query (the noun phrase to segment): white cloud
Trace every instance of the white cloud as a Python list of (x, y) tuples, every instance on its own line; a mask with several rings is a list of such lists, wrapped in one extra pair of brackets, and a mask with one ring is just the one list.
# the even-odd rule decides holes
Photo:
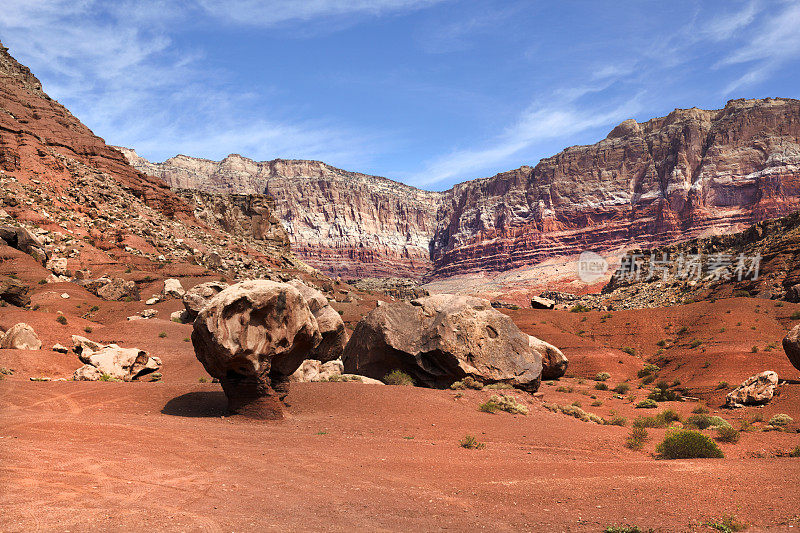
[(566, 102), (538, 105), (525, 111), (514, 125), (483, 148), (456, 151), (430, 162), (424, 170), (412, 177), (411, 182), (417, 186), (425, 186), (448, 180), (457, 179), (505, 162), (515, 155), (545, 140), (566, 138), (591, 129), (616, 124), (632, 116), (641, 109), (638, 102), (635, 98), (615, 108), (602, 112), (592, 108), (583, 108), (576, 106), (574, 102)]
[[(169, 26), (182, 20), (186, 15), (184, 4), (157, 0), (107, 3), (97, 0), (6, 0), (0, 12), (0, 27), (5, 45), (42, 80), (45, 90), (63, 103), (81, 120), (110, 143), (130, 146), (146, 157), (162, 159), (180, 152), (195, 156), (218, 158), (233, 152), (259, 159), (282, 157), (323, 159), (343, 166), (364, 164), (383, 140), (378, 137), (371, 140), (330, 119), (307, 121), (288, 117), (288, 111), (270, 110), (264, 95), (270, 88), (264, 88), (260, 94), (231, 91), (225, 84), (225, 72), (212, 71), (200, 63), (202, 52), (178, 49), (169, 36)], [(310, 2), (302, 11), (309, 15), (315, 5), (319, 13), (325, 2)], [(398, 1), (384, 3), (386, 8), (393, 4), (410, 4)], [(289, 14), (288, 3), (282, 13)]]
[(729, 94), (745, 86), (752, 85), (764, 80), (787, 62), (800, 57), (800, 3), (796, 2), (785, 3), (785, 8), (765, 20), (761, 24), (751, 25), (750, 30), (745, 36), (746, 43), (736, 49), (719, 62), (717, 66), (726, 66), (744, 64), (749, 64), (748, 71), (731, 83), (725, 89), (724, 94)]
[(347, 15), (368, 15), (377, 16), (389, 13), (419, 9), (438, 3), (444, 0), (232, 0), (228, 1), (210, 0), (196, 0), (199, 5), (214, 17), (238, 24), (270, 27), (289, 21), (304, 21), (317, 18)]

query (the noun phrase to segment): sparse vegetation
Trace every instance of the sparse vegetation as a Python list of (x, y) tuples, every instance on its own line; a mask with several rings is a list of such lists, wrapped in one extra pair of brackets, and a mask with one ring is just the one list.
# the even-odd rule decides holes
[[(645, 530), (635, 525), (627, 525), (619, 526), (613, 525), (615, 526), (609, 526), (603, 531), (606, 533), (645, 533)], [(652, 531), (650, 528), (648, 532)]]
[(637, 377), (641, 379), (641, 378), (645, 378), (657, 374), (660, 370), (659, 366), (652, 364), (647, 364), (637, 372)]
[(595, 375), (595, 381), (602, 382), (607, 380), (611, 377), (609, 373), (607, 372), (601, 372)]
[(684, 420), (685, 427), (695, 428), (701, 430), (720, 427), (731, 427), (729, 423), (724, 419), (718, 416), (710, 416), (706, 414), (696, 414), (698, 415), (693, 415)]
[(790, 315), (790, 319), (795, 320), (800, 320), (800, 309), (799, 311), (795, 311)]
[(165, 338), (167, 337), (167, 333), (162, 331), (163, 332), (159, 333), (159, 338)]
[(113, 382), (120, 381), (119, 379), (114, 377), (107, 373), (103, 372), (100, 377), (98, 381)]
[(731, 533), (740, 531), (744, 531), (747, 527), (744, 523), (740, 522), (734, 515), (728, 515), (717, 521), (709, 521), (704, 524), (723, 533)]
[(457, 381), (451, 384), (450, 388), (454, 390), (459, 390), (470, 389), (479, 390), (483, 388), (483, 384), (470, 376), (466, 376), (463, 380)]
[(783, 427), (788, 425), (793, 422), (793, 418), (786, 414), (775, 414), (769, 421), (769, 425), (779, 427)]
[(596, 382), (594, 386), (594, 389), (604, 391), (608, 390), (609, 388), (607, 384), (603, 382)]
[(708, 408), (702, 405), (699, 405), (693, 409), (692, 412), (694, 414), (708, 414), (709, 412)]
[(626, 394), (630, 391), (630, 387), (629, 384), (625, 383), (620, 383), (614, 387), (613, 392), (624, 395), (625, 394)]
[(668, 426), (675, 421), (680, 421), (680, 416), (674, 409), (667, 409), (653, 416), (646, 417), (642, 416), (636, 418), (633, 423), (633, 427), (656, 428), (663, 428)]
[(575, 304), (570, 310), (570, 312), (574, 313), (578, 313), (587, 312), (591, 309), (581, 304)]
[(649, 438), (647, 430), (643, 427), (634, 426), (625, 441), (625, 446), (630, 449), (635, 451), (639, 451), (643, 448), (644, 444)]
[(622, 426), (623, 427), (627, 425), (627, 420), (626, 418), (619, 415), (613, 415), (609, 422), (610, 425), (618, 426)]
[(459, 443), (460, 447), (467, 449), (479, 450), (485, 448), (485, 443), (480, 442), (473, 436), (468, 434), (463, 437)]
[(694, 339), (690, 344), (690, 348), (693, 349), (699, 347), (702, 343), (703, 342), (697, 339)]
[(544, 403), (543, 407), (553, 412), (560, 413), (573, 417), (585, 422), (593, 422), (599, 424), (606, 424), (606, 421), (601, 417), (595, 414), (587, 412), (580, 408), (572, 405), (568, 405), (564, 406), (553, 403)]
[(593, 407), (599, 407), (603, 405), (603, 402), (598, 400), (596, 400), (591, 403), (592, 408)]
[(666, 459), (707, 458), (723, 458), (724, 454), (717, 444), (709, 437), (695, 430), (683, 429), (674, 431), (668, 432), (663, 441), (657, 446), (656, 451), (661, 458)]
[(60, 324), (65, 325), (69, 322), (68, 321), (65, 315), (58, 315), (56, 319), (56, 321)]
[(648, 398), (657, 402), (672, 401), (680, 401), (682, 397), (681, 393), (679, 391), (670, 389), (670, 385), (665, 381), (659, 381), (656, 386), (656, 387), (648, 396)]
[(643, 409), (657, 408), (658, 406), (657, 402), (654, 400), (648, 398), (636, 404), (635, 408), (645, 408)]
[(87, 325), (84, 329), (84, 331), (88, 334), (92, 333), (93, 330), (92, 327), (88, 326)]
[(720, 442), (732, 443), (736, 443), (740, 440), (740, 435), (739, 431), (731, 427), (722, 426), (716, 428), (717, 435), (716, 440)]
[(500, 394), (502, 395), (492, 395), (489, 400), (488, 400), (479, 406), (479, 410), (490, 413), (494, 413), (499, 410), (508, 412), (512, 414), (518, 414), (527, 415), (529, 411), (527, 407), (518, 402), (514, 396)]
[(183, 340), (183, 342), (190, 342), (191, 340), (189, 337), (185, 337)]
[(206, 383), (208, 382), (207, 378), (203, 377), (200, 377), (198, 380), (199, 383)]
[(751, 351), (751, 353), (757, 353), (758, 351), (758, 347), (756, 346), (752, 346)]
[(401, 370), (395, 369), (390, 372), (385, 376), (383, 381), (388, 385), (413, 386), (414, 385), (414, 381), (412, 377)]
[(570, 386), (569, 387), (565, 386), (560, 386), (555, 389), (556, 392), (565, 393), (570, 393), (574, 392), (574, 388)]
[(634, 348), (630, 347), (624, 347), (620, 350), (627, 354), (633, 356), (637, 355), (636, 354), (636, 350)]
[(719, 382), (716, 388), (716, 390), (724, 390), (729, 388), (729, 385), (727, 381), (723, 381)]
[(507, 383), (499, 382), (498, 383), (494, 383), (487, 385), (482, 388), (485, 390), (504, 390), (513, 389), (513, 386)]

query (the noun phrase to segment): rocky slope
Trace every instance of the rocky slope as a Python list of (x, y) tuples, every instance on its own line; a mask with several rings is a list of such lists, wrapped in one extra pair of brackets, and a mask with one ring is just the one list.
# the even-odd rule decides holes
[(65, 272), (87, 271), (92, 275), (126, 271), (135, 277), (130, 265), (148, 271), (163, 269), (174, 263), (184, 267), (168, 267), (185, 272), (223, 272), (235, 277), (271, 276), (284, 269), (309, 270), (291, 254), (285, 231), (272, 213), (269, 201), (261, 196), (240, 196), (219, 198), (209, 194), (191, 193), (180, 195), (170, 189), (163, 180), (140, 172), (133, 168), (119, 151), (107, 145), (61, 105), (49, 97), (31, 71), (19, 63), (0, 44), (0, 225), (28, 227), (40, 241), (50, 259), (67, 265), (51, 281), (66, 281)]
[(137, 169), (161, 177), (172, 186), (220, 192), (265, 192), (277, 200), (277, 215), (285, 224), (297, 253), (320, 269), (352, 276), (391, 275), (433, 279), (474, 272), (499, 272), (587, 249), (611, 250), (626, 246), (653, 246), (705, 235), (740, 230), (754, 222), (786, 214), (800, 208), (800, 101), (788, 99), (732, 100), (722, 110), (681, 109), (641, 124), (629, 119), (615, 128), (605, 139), (593, 145), (571, 147), (533, 167), (526, 166), (491, 177), (462, 183), (443, 193), (424, 192), (389, 180), (339, 170), (319, 162), (277, 160), (258, 163), (234, 154), (219, 163), (180, 155), (159, 164), (149, 163), (130, 150), (122, 150)]
[(274, 198), (276, 214), (288, 230), (294, 252), (311, 265), (333, 274), (353, 277), (397, 275), (418, 278), (431, 268), (429, 244), (436, 227), (436, 214), (443, 193), (424, 191), (383, 178), (341, 170), (317, 161), (281, 160), (258, 162), (233, 154), (218, 162), (179, 155), (159, 164), (150, 163), (130, 149), (119, 148), (136, 168), (150, 175), (158, 176), (175, 188), (197, 189), (217, 193), (264, 193)]

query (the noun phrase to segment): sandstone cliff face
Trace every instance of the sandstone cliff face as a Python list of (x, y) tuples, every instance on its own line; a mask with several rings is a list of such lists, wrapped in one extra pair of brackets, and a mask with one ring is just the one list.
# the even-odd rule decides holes
[(436, 277), (483, 270), (501, 270), (534, 263), (555, 255), (572, 254), (587, 249), (611, 249), (628, 244), (649, 245), (672, 242), (705, 234), (740, 229), (752, 222), (786, 214), (800, 208), (800, 101), (784, 99), (732, 100), (722, 111), (676, 110), (669, 115), (640, 124), (630, 119), (617, 126), (605, 139), (593, 145), (570, 147), (554, 157), (544, 159), (534, 168), (527, 167), (455, 186), (439, 211), (439, 224), (431, 247)]
[(800, 208), (800, 101), (787, 99), (732, 100), (722, 110), (683, 109), (644, 123), (627, 120), (612, 130), (607, 138), (593, 145), (571, 147), (533, 167), (526, 166), (491, 177), (462, 183), (443, 193), (426, 192), (381, 178), (339, 170), (319, 162), (278, 160), (258, 163), (234, 154), (220, 162), (178, 156), (160, 164), (151, 164), (130, 151), (124, 151), (132, 164), (145, 173), (161, 177), (171, 185), (220, 192), (263, 192), (275, 197), (277, 215), (285, 224), (296, 252), (316, 267), (329, 272), (351, 276), (394, 276), (438, 278), (473, 272), (497, 272), (588, 249), (602, 251), (627, 246), (652, 246), (715, 233), (740, 230), (750, 223), (786, 214)]
[(418, 278), (431, 269), (429, 244), (436, 227), (436, 214), (443, 193), (423, 191), (383, 178), (344, 171), (316, 161), (284, 160), (257, 162), (234, 154), (218, 162), (179, 155), (159, 164), (150, 163), (130, 149), (119, 148), (139, 171), (162, 178), (173, 187), (197, 189), (218, 193), (263, 193), (275, 199), (275, 213), (285, 226), (291, 239), (293, 251), (311, 265), (332, 274), (354, 277), (395, 275)]

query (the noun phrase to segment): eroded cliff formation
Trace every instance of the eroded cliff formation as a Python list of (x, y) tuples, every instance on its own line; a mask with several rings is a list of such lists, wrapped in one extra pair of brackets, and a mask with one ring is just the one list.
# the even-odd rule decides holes
[(278, 160), (258, 162), (233, 154), (218, 162), (179, 155), (159, 164), (151, 163), (129, 149), (119, 148), (139, 171), (161, 178), (175, 188), (197, 189), (215, 193), (261, 193), (274, 197), (276, 214), (288, 231), (293, 251), (309, 264), (329, 273), (346, 277), (385, 276), (420, 277), (431, 269), (429, 245), (436, 226), (436, 216), (443, 193), (424, 191), (383, 178), (345, 171), (316, 161), (294, 160)]
[(348, 276), (393, 276), (439, 278), (474, 272), (497, 272), (588, 249), (599, 251), (627, 246), (654, 246), (709, 234), (738, 230), (757, 221), (779, 216), (800, 209), (800, 101), (789, 99), (731, 100), (722, 110), (680, 109), (641, 124), (627, 119), (598, 144), (572, 147), (531, 167), (527, 166), (491, 177), (462, 183), (443, 193), (427, 192), (382, 178), (343, 171), (318, 162), (279, 160), (258, 163), (234, 154), (219, 162), (180, 156), (155, 165), (124, 149), (125, 154), (138, 170), (162, 178), (173, 187), (200, 189), (215, 192), (266, 193), (276, 198), (276, 213), (286, 227), (296, 253), (323, 271)]

